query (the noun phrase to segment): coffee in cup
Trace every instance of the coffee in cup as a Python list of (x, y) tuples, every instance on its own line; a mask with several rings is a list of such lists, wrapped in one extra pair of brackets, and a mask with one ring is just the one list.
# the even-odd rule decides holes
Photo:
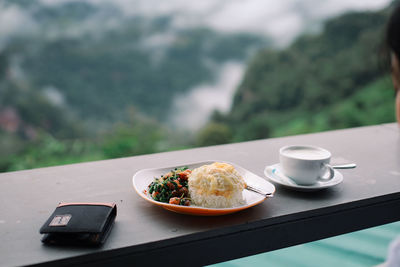
[(291, 146), (286, 146), (281, 148), (279, 152), (280, 162), (280, 166), (283, 174), (290, 178), (299, 185), (311, 185), (321, 181), (325, 182), (331, 180), (334, 176), (334, 169), (329, 165), (331, 157), (331, 153), (327, 150), (319, 147), (306, 145), (293, 145)]

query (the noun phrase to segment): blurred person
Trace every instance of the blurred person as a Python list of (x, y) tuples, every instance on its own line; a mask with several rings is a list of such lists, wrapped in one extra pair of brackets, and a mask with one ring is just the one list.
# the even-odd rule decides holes
[(398, 123), (400, 124), (400, 96), (399, 92), (400, 88), (400, 4), (394, 10), (389, 20), (387, 25), (386, 36), (386, 45), (389, 51), (390, 55), (392, 76), (393, 86), (394, 86), (396, 101), (395, 99), (396, 107), (396, 114)]
[[(386, 44), (388, 51), (390, 55), (391, 67), (391, 72), (394, 90), (395, 90), (395, 97), (396, 113), (397, 121), (400, 127), (400, 59), (400, 3), (395, 8), (388, 22), (386, 30)], [(389, 246), (386, 262), (378, 267), (400, 267), (400, 236), (399, 236), (391, 242)]]

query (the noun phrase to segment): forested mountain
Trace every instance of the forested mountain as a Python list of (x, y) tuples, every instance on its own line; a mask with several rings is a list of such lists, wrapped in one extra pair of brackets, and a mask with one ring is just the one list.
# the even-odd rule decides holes
[[(394, 121), (393, 93), (384, 60), (380, 57), (384, 26), (389, 14), (389, 9), (377, 12), (353, 12), (328, 20), (320, 33), (302, 35), (286, 48), (273, 48), (267, 38), (250, 34), (229, 34), (198, 27), (181, 29), (170, 27), (171, 18), (167, 16), (150, 19), (139, 16), (124, 16), (112, 6), (100, 8), (90, 2), (68, 1), (55, 5), (46, 5), (34, 0), (4, 1), (2, 6), (11, 7), (12, 15), (25, 14), (24, 25), (21, 31), (4, 39), (0, 35), (0, 171), (7, 171), (83, 161), (135, 155), (197, 146), (210, 145), (387, 122)], [(177, 95), (185, 94), (195, 86), (215, 80), (222, 64), (231, 61), (250, 62), (243, 79), (235, 94), (231, 110), (226, 114), (216, 111), (208, 125), (192, 135), (170, 126), (166, 120)]]
[[(348, 13), (327, 21), (321, 34), (300, 36), (291, 46), (283, 50), (265, 49), (256, 54), (249, 65), (244, 78), (235, 95), (233, 107), (228, 115), (215, 114), (213, 124), (219, 123), (219, 127), (225, 126), (223, 136), (230, 136), (226, 142), (247, 140), (349, 127), (394, 121), (393, 94), (388, 68), (385, 61), (383, 44), (384, 26), (388, 17), (388, 9), (378, 12)], [(226, 135), (226, 130), (232, 134)]]
[(121, 121), (127, 118), (127, 109), (133, 107), (139, 112), (163, 121), (170, 110), (173, 98), (178, 94), (185, 92), (200, 83), (205, 83), (215, 79), (216, 70), (222, 62), (234, 60), (244, 61), (251, 51), (266, 44), (263, 38), (248, 34), (221, 34), (205, 28), (195, 28), (184, 30), (173, 29), (170, 23), (171, 17), (149, 19), (138, 16), (126, 17), (118, 9), (104, 9), (86, 2), (67, 2), (63, 4), (51, 6), (42, 5), (39, 1), (17, 1), (22, 9), (29, 13), (36, 26), (31, 31), (37, 31), (35, 35), (24, 34), (10, 41), (2, 55), (8, 60), (14, 60), (13, 67), (21, 70), (28, 87), (32, 90), (47, 94), (49, 88), (62, 99), (64, 105), (78, 116), (87, 120), (93, 119), (97, 122)]
[(199, 84), (213, 82), (222, 63), (233, 61), (246, 61), (252, 52), (268, 44), (267, 38), (248, 34), (228, 34), (218, 33), (210, 29), (196, 27), (181, 29), (172, 26), (170, 16), (148, 18), (139, 15), (127, 16), (112, 3), (99, 5), (88, 1), (66, 1), (62, 3), (45, 4), (38, 0), (13, 0), (0, 3), (10, 21), (10, 29), (0, 39), (0, 170), (20, 169), (94, 159), (109, 158), (161, 151), (190, 145), (191, 139), (167, 126), (167, 120), (174, 98)]

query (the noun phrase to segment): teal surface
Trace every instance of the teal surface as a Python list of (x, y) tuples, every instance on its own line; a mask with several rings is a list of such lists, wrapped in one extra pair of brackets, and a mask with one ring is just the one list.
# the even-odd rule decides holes
[(383, 263), (386, 259), (388, 247), (391, 241), (400, 235), (400, 222), (389, 224), (347, 234), (325, 239), (318, 241), (265, 253), (212, 265), (214, 267), (244, 267), (248, 266), (255, 267), (262, 266), (285, 267), (291, 266), (306, 267), (334, 266), (347, 267), (357, 267), (372, 266)]

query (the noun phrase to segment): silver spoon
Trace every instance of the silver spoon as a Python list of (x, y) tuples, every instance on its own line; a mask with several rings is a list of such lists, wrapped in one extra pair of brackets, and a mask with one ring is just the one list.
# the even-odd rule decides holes
[(335, 169), (351, 169), (356, 167), (357, 166), (356, 163), (351, 163), (347, 164), (333, 165), (331, 166)]
[(259, 189), (255, 187), (248, 185), (246, 185), (245, 189), (246, 189), (253, 192), (260, 194), (267, 198), (272, 197), (273, 197), (273, 193), (266, 193)]

